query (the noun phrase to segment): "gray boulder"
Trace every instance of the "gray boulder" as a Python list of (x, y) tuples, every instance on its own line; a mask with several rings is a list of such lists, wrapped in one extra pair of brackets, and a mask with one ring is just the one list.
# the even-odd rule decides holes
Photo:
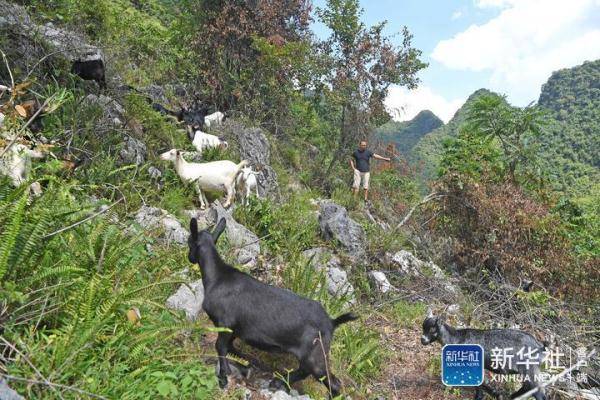
[(98, 121), (96, 121), (96, 134), (102, 134), (101, 130), (106, 130), (109, 126), (118, 127), (122, 127), (125, 120), (125, 111), (122, 105), (109, 96), (103, 95), (88, 94), (83, 101), (83, 105), (90, 107), (97, 107), (102, 110), (102, 114)]
[(341, 268), (341, 262), (339, 258), (331, 253), (328, 249), (321, 247), (305, 250), (302, 254), (305, 259), (309, 261), (309, 265), (319, 271), (324, 271), (328, 292), (333, 296), (341, 297), (346, 296), (350, 304), (355, 303), (354, 292), (354, 288), (348, 279), (347, 272)]
[[(37, 43), (41, 40), (48, 48), (48, 54), (51, 53), (54, 58), (59, 57), (71, 63), (75, 61), (83, 61), (102, 60), (104, 63), (104, 55), (100, 48), (90, 44), (82, 34), (56, 27), (51, 22), (44, 25), (39, 25), (32, 21), (24, 7), (5, 0), (0, 0), (0, 29), (5, 29), (13, 32), (18, 35), (25, 46)], [(37, 57), (39, 52), (39, 48), (32, 57)]]
[(207, 209), (203, 210), (199, 209), (189, 209), (182, 212), (189, 219), (185, 222), (187, 227), (190, 218), (196, 218), (198, 225), (199, 229), (206, 229), (213, 226), (216, 222), (216, 213), (211, 209)]
[(124, 141), (123, 147), (120, 151), (119, 155), (123, 163), (128, 164), (134, 164), (139, 166), (145, 162), (147, 153), (147, 149), (145, 144), (141, 141), (130, 136), (125, 136)]
[(277, 177), (276, 173), (271, 166), (271, 154), (270, 145), (267, 138), (262, 129), (254, 127), (249, 128), (236, 121), (231, 119), (226, 119), (220, 129), (230, 144), (234, 143), (239, 151), (241, 159), (249, 160), (254, 170), (259, 171), (258, 178), (259, 194), (262, 196), (273, 194), (277, 191)]
[(188, 320), (191, 321), (195, 321), (202, 311), (202, 305), (204, 298), (204, 287), (201, 279), (189, 284), (182, 284), (175, 293), (168, 298), (166, 302), (167, 308), (179, 311), (184, 311)]
[(187, 245), (188, 232), (174, 216), (170, 214), (165, 210), (156, 207), (142, 206), (135, 215), (135, 221), (145, 230), (158, 230), (162, 232), (158, 239), (165, 243), (173, 243), (179, 245)]
[(148, 169), (148, 173), (152, 179), (156, 180), (160, 180), (162, 177), (162, 172), (157, 168), (153, 166), (150, 166)]
[(300, 395), (297, 391), (292, 389), (289, 394), (282, 390), (274, 392), (269, 391), (271, 390), (265, 389), (260, 390), (260, 394), (264, 399), (271, 400), (311, 400), (311, 397), (307, 395)]
[(0, 400), (23, 400), (24, 398), (15, 391), (9, 387), (7, 382), (5, 379), (0, 377)]
[(382, 293), (386, 293), (394, 288), (391, 285), (384, 272), (380, 271), (369, 271), (368, 274), (369, 279), (374, 286), (378, 291)]
[(397, 268), (401, 275), (417, 277), (429, 277), (438, 281), (446, 291), (452, 294), (459, 294), (460, 290), (443, 271), (441, 268), (432, 262), (426, 262), (419, 259), (409, 252), (404, 249), (393, 254), (387, 254), (388, 263)]
[(330, 201), (323, 201), (319, 203), (320, 209), (319, 218), (319, 222), (322, 235), (327, 240), (332, 240), (340, 244), (347, 254), (356, 262), (366, 263), (366, 236), (364, 230), (357, 222), (350, 218), (345, 208)]
[(260, 245), (258, 236), (244, 226), (235, 221), (232, 216), (230, 211), (225, 210), (219, 201), (215, 201), (211, 207), (214, 213), (214, 221), (219, 221), (222, 217), (227, 221), (225, 233), (229, 243), (233, 248), (233, 254), (237, 264), (249, 266), (255, 266), (260, 252)]

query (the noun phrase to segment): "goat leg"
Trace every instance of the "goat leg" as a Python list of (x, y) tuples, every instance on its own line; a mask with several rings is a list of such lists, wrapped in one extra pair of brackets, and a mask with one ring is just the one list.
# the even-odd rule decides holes
[(224, 332), (219, 332), (218, 337), (216, 343), (216, 349), (219, 359), (219, 365), (218, 380), (220, 388), (223, 389), (227, 386), (228, 381), (227, 377), (231, 372), (227, 358), (228, 352), (232, 334)]
[(200, 209), (203, 210), (206, 208), (206, 204), (204, 200), (204, 195), (201, 188), (199, 183), (197, 181), (195, 185), (198, 193), (198, 197), (200, 202)]
[(225, 186), (226, 192), (226, 200), (224, 204), (223, 205), (224, 208), (228, 208), (230, 205), (232, 201), (234, 194), (233, 184), (231, 184)]

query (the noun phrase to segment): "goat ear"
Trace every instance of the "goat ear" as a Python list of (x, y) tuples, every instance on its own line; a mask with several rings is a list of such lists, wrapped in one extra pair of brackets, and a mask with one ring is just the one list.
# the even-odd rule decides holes
[(192, 218), (190, 221), (190, 229), (191, 235), (193, 240), (196, 241), (198, 237), (198, 226), (196, 218)]
[(216, 243), (226, 226), (226, 219), (222, 218), (214, 229), (212, 233), (212, 236), (215, 243)]

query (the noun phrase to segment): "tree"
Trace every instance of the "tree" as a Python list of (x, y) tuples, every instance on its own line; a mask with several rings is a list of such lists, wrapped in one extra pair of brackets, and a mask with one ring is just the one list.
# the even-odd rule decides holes
[(187, 0), (183, 9), (182, 16), (188, 20), (182, 24), (195, 27), (189, 38), (196, 54), (198, 66), (198, 83), (200, 88), (217, 107), (229, 109), (241, 104), (249, 115), (275, 108), (281, 110), (277, 103), (288, 98), (287, 92), (292, 86), (295, 78), (310, 50), (307, 39), (311, 6), (309, 1), (301, 0), (270, 1), (266, 0), (247, 1), (243, 0), (226, 1), (221, 0)]
[(411, 46), (412, 36), (406, 27), (402, 30), (402, 46), (395, 46), (383, 32), (387, 22), (382, 22), (368, 28), (360, 19), (363, 11), (359, 6), (358, 0), (328, 0), (326, 8), (317, 10), (318, 17), (331, 31), (331, 36), (320, 44), (321, 52), (327, 55), (329, 67), (324, 79), (330, 89), (327, 93), (328, 99), (339, 111), (339, 127), (337, 148), (327, 170), (328, 175), (352, 142), (369, 129), (390, 119), (383, 105), (390, 85), (395, 84), (415, 88), (418, 82), (417, 72), (427, 65), (419, 60), (421, 52)]
[(474, 101), (467, 111), (465, 123), (461, 127), (458, 137), (449, 139), (444, 145), (444, 151), (441, 162), (441, 174), (453, 173), (477, 180), (483, 176), (487, 179), (502, 181), (506, 180), (516, 185), (539, 185), (543, 177), (537, 154), (543, 127), (543, 111), (531, 105), (524, 108), (513, 107), (508, 104), (503, 96), (493, 94), (481, 96)]

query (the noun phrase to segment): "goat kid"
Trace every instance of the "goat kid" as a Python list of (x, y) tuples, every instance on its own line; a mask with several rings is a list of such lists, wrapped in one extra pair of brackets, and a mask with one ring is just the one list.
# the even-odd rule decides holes
[(160, 155), (161, 160), (174, 162), (176, 171), (181, 179), (185, 182), (194, 183), (198, 192), (201, 209), (205, 209), (207, 201), (203, 192), (204, 190), (226, 192), (226, 200), (223, 205), (226, 209), (231, 204), (235, 191), (235, 181), (242, 168), (248, 164), (248, 161), (244, 160), (237, 164), (227, 160), (223, 160), (204, 163), (190, 163), (186, 161), (180, 151), (176, 149), (172, 149)]
[(258, 173), (248, 166), (243, 168), (241, 173), (242, 174), (238, 175), (236, 184), (240, 191), (243, 202), (244, 205), (248, 205), (250, 196), (253, 191), (255, 195), (258, 199), (259, 197), (257, 177)]
[(211, 129), (211, 126), (216, 126), (221, 125), (225, 117), (225, 114), (219, 111), (216, 112), (208, 115), (207, 114), (204, 118), (204, 124), (207, 129)]
[[(211, 233), (205, 230), (199, 232), (196, 219), (191, 219), (188, 258), (191, 263), (198, 263), (201, 270), (205, 294), (202, 307), (216, 327), (227, 328), (232, 332), (219, 332), (216, 345), (219, 361), (218, 380), (221, 388), (225, 388), (228, 381), (227, 377), (231, 372), (226, 355), (232, 353), (242, 357), (233, 345), (235, 337), (259, 349), (271, 352), (282, 351), (292, 354), (299, 359), (299, 367), (288, 375), (287, 384), (291, 385), (311, 375), (324, 384), (329, 389), (331, 396), (338, 396), (341, 386), (340, 381), (331, 372), (329, 368), (328, 355), (334, 330), (340, 325), (359, 318), (352, 313), (346, 313), (334, 319), (330, 318), (320, 303), (297, 295), (290, 291), (265, 284), (225, 263), (217, 252), (216, 243), (226, 226), (226, 219), (221, 219)], [(276, 378), (271, 381), (270, 387), (276, 389), (286, 389), (286, 382)]]
[[(539, 389), (532, 396), (537, 400), (547, 400), (539, 380), (540, 367), (546, 352), (546, 344), (541, 343), (531, 335), (523, 331), (511, 329), (493, 329), (489, 330), (471, 329), (456, 329), (446, 324), (442, 318), (436, 316), (429, 310), (426, 318), (423, 323), (423, 333), (420, 341), (424, 346), (436, 341), (443, 345), (450, 344), (479, 344), (484, 350), (484, 369), (502, 375), (519, 375), (525, 378), (522, 387), (511, 395), (511, 400), (535, 388)], [(496, 368), (492, 368), (492, 349), (510, 349), (515, 350), (510, 367), (506, 366)], [(484, 383), (476, 389), (474, 400), (480, 400), (484, 398), (483, 390), (497, 398), (502, 398), (491, 387)], [(518, 352), (523, 349), (523, 353)]]
[(203, 132), (196, 129), (192, 143), (198, 152), (202, 153), (205, 149), (216, 148), (220, 147), (226, 149), (228, 145), (227, 141), (217, 136)]

